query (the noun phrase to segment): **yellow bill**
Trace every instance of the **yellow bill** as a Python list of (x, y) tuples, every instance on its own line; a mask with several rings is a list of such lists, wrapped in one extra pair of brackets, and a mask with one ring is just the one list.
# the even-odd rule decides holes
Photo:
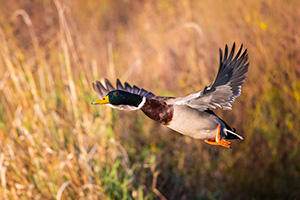
[(105, 104), (110, 103), (109, 100), (108, 96), (103, 97), (105, 98), (92, 102), (91, 103), (92, 105), (101, 104)]

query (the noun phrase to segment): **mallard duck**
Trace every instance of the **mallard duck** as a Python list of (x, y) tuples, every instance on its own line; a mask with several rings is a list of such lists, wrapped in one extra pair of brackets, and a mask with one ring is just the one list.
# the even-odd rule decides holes
[(241, 87), (245, 80), (249, 66), (247, 49), (243, 50), (243, 44), (237, 53), (234, 58), (235, 50), (235, 42), (228, 56), (228, 46), (225, 45), (224, 57), (221, 49), (219, 49), (220, 59), (219, 69), (216, 78), (213, 83), (201, 90), (184, 97), (171, 97), (157, 96), (150, 92), (134, 85), (132, 86), (126, 82), (123, 86), (119, 79), (116, 80), (116, 90), (106, 78), (104, 84), (98, 81), (93, 83), (93, 87), (100, 99), (91, 103), (92, 105), (105, 104), (113, 108), (128, 111), (141, 110), (150, 118), (182, 134), (198, 139), (204, 139), (205, 142), (212, 145), (219, 145), (230, 149), (231, 142), (226, 139), (238, 139), (243, 140), (243, 137), (235, 133), (235, 129), (231, 128), (228, 124), (217, 116), (211, 109), (221, 108), (224, 110), (231, 110), (233, 101), (241, 94)]

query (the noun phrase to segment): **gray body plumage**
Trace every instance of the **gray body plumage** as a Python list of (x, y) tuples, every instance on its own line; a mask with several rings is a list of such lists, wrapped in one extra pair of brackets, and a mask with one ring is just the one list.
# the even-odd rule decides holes
[(206, 112), (201, 112), (197, 110), (184, 105), (174, 105), (174, 113), (172, 121), (167, 125), (170, 128), (182, 134), (192, 137), (196, 139), (207, 139), (214, 138), (216, 135), (217, 127), (219, 123), (221, 126), (221, 137), (226, 137), (227, 133), (223, 131), (225, 127), (224, 123), (215, 115), (210, 114)]

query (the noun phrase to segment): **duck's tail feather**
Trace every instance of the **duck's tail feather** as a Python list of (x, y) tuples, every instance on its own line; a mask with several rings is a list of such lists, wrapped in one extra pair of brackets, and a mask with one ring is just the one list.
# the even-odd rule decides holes
[[(226, 135), (225, 139), (237, 139), (244, 140), (244, 138), (231, 130), (230, 130), (226, 128), (225, 129), (226, 133), (227, 131), (227, 137)], [(235, 129), (234, 130), (235, 132)]]
[(209, 110), (206, 110), (204, 111), (210, 114), (214, 115), (220, 119), (224, 124), (225, 126), (223, 130), (223, 133), (226, 132), (225, 134), (225, 136), (226, 134), (225, 139), (237, 139), (244, 140), (244, 138), (236, 133), (234, 132), (236, 132), (235, 128), (231, 128), (227, 123), (216, 115), (213, 111), (208, 109)]

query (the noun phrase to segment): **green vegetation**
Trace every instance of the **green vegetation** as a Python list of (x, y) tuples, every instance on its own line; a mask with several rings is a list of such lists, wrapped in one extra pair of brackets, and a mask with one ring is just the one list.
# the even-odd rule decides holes
[[(300, 40), (299, 1), (224, 1), (129, 1), (84, 1), (76, 0), (62, 3), (58, 0), (34, 1), (2, 1), (0, 7), (0, 196), (4, 199), (296, 199), (300, 197), (299, 184), (300, 172)], [(233, 111), (216, 111), (219, 115), (235, 128), (245, 137), (245, 142), (233, 141), (232, 150), (208, 145), (202, 141), (183, 136), (155, 123), (140, 112), (120, 112), (104, 106), (91, 106), (90, 102), (98, 98), (92, 88), (92, 81), (106, 77), (113, 81), (117, 77), (150, 90), (155, 94), (182, 96), (203, 88), (213, 80), (218, 68), (218, 48), (234, 42), (245, 45), (249, 52), (250, 68), (242, 94), (233, 105)]]

